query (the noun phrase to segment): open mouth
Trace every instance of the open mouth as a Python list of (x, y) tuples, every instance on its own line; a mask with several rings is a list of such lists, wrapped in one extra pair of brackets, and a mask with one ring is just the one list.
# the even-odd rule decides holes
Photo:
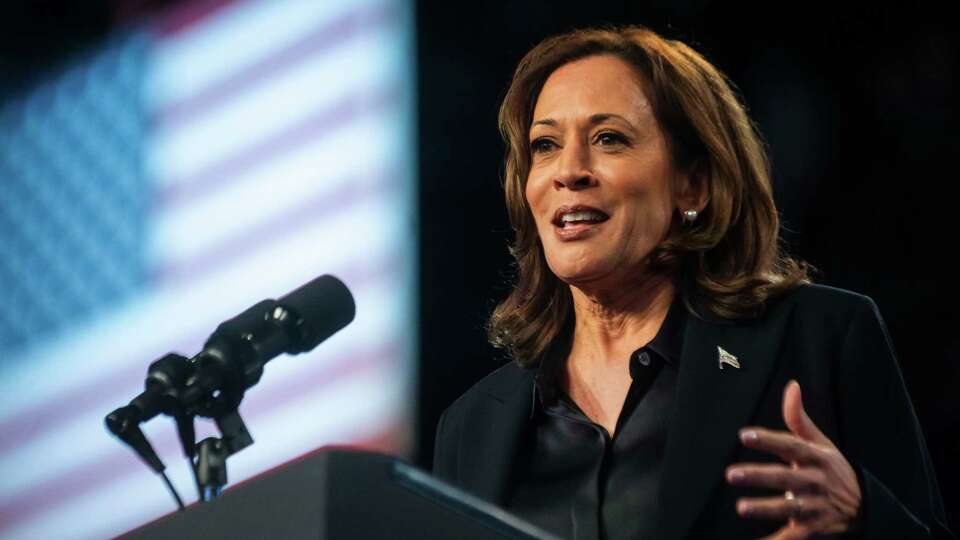
[(582, 224), (587, 225), (601, 223), (609, 219), (609, 215), (598, 209), (592, 207), (580, 205), (560, 207), (555, 213), (552, 222), (554, 226), (561, 228)]

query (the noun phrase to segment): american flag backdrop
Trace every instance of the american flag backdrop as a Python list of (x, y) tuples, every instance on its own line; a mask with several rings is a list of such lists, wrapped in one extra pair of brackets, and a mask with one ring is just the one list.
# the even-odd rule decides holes
[[(0, 305), (0, 538), (100, 538), (118, 534), (176, 509), (160, 479), (103, 427), (103, 417), (141, 391), (148, 363), (170, 351), (193, 355), (216, 325), (264, 298), (277, 298), (320, 274), (336, 274), (352, 290), (358, 308), (355, 321), (308, 354), (271, 360), (259, 385), (249, 390), (240, 410), (256, 443), (228, 461), (231, 485), (325, 445), (357, 445), (403, 455), (411, 450), (416, 342), (416, 222), (413, 35), (413, 6), (400, 0), (264, 0), (224, 2), (187, 3), (121, 32), (49, 72), (38, 84), (0, 104), (0, 272), (4, 298)], [(143, 426), (182, 496), (192, 502), (197, 496), (171, 420), (161, 417)], [(216, 434), (211, 422), (200, 420), (197, 439)]]

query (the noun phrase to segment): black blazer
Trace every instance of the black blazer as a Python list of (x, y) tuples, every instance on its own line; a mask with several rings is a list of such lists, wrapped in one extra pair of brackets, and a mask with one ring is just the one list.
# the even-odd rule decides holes
[[(739, 428), (752, 424), (785, 431), (782, 415), (782, 391), (790, 378), (800, 382), (805, 409), (819, 428), (834, 442), (857, 471), (863, 495), (864, 539), (951, 538), (932, 466), (885, 327), (874, 303), (866, 296), (819, 285), (803, 285), (769, 308), (764, 316), (744, 323), (718, 323), (690, 317), (685, 330), (674, 412), (667, 439), (661, 479), (659, 515), (637, 517), (657, 520), (658, 539), (707, 538), (755, 538), (777, 530), (782, 523), (740, 518), (735, 511), (735, 500), (741, 496), (771, 495), (768, 490), (734, 487), (724, 482), (724, 469), (733, 462), (776, 462), (775, 456), (743, 448), (737, 437)], [(495, 504), (505, 505), (509, 496), (514, 459), (529, 422), (533, 393), (533, 372), (509, 363), (480, 381), (446, 410), (437, 428), (434, 474)], [(718, 346), (738, 357), (741, 368), (719, 367)]]

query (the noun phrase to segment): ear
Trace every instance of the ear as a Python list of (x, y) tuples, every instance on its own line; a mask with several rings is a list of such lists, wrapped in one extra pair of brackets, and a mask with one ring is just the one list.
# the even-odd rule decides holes
[(680, 174), (677, 182), (676, 201), (678, 209), (681, 213), (691, 209), (702, 212), (709, 201), (710, 177), (708, 168), (701, 159), (688, 168), (686, 172)]

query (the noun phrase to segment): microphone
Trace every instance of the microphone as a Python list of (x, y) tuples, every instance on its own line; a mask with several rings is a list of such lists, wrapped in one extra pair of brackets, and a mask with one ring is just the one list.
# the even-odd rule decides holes
[(154, 469), (158, 469), (158, 461), (137, 426), (151, 419), (161, 412), (178, 417), (199, 415), (217, 418), (236, 409), (246, 389), (259, 382), (265, 362), (283, 353), (297, 354), (309, 351), (351, 322), (355, 315), (355, 303), (349, 290), (338, 278), (324, 274), (277, 300), (268, 299), (259, 302), (239, 315), (219, 325), (208, 339), (201, 352), (189, 360), (177, 354), (169, 354), (151, 364), (145, 384), (146, 389), (127, 405), (112, 412), (105, 420), (110, 431), (133, 447)]
[(262, 376), (263, 367), (268, 361), (281, 354), (298, 354), (309, 351), (351, 322), (355, 315), (355, 303), (350, 291), (338, 278), (324, 274), (277, 300), (269, 299), (259, 302), (232, 319), (220, 324), (206, 342), (201, 352), (189, 360), (193, 370), (179, 396), (180, 404), (186, 414), (217, 418), (235, 409), (242, 399), (246, 389), (256, 384)]
[[(189, 360), (177, 354), (168, 354), (150, 365), (144, 391), (127, 405), (112, 412), (104, 419), (108, 430), (125, 442), (155, 471), (161, 475), (182, 511), (184, 504), (164, 472), (164, 465), (138, 426), (162, 412), (175, 418), (184, 453), (189, 459), (202, 500), (213, 500), (207, 493), (217, 493), (225, 482), (225, 476), (211, 479), (205, 473), (215, 464), (225, 465), (224, 460), (253, 442), (237, 410), (246, 390), (258, 382), (268, 361), (283, 353), (297, 354), (309, 351), (351, 322), (355, 315), (355, 303), (347, 287), (338, 279), (329, 275), (323, 275), (280, 298), (263, 300), (235, 317), (220, 324), (206, 342), (201, 352)], [(222, 439), (208, 438), (200, 443), (199, 461), (195, 463), (193, 418), (198, 415), (213, 418), (222, 434)]]

